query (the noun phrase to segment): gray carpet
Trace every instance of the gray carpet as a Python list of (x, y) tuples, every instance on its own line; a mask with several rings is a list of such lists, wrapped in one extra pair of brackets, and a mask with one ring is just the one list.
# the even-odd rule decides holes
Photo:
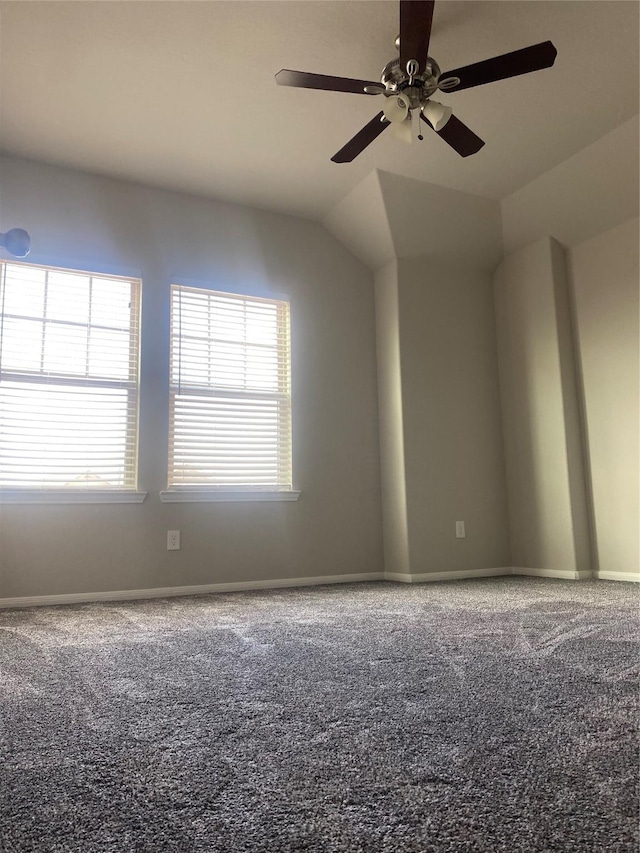
[(638, 851), (638, 588), (631, 584), (508, 578), (414, 586), (370, 584), (0, 612), (0, 685), (2, 704), (0, 743), (0, 849), (5, 853), (20, 851), (111, 853), (171, 851), (405, 853), (439, 851)]

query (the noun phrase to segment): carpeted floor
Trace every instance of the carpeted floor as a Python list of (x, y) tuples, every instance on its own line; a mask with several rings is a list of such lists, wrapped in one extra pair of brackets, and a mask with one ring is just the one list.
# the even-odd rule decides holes
[(230, 853), (399, 853), (441, 851), (532, 851), (637, 853), (638, 848), (638, 588), (632, 584), (507, 578), (413, 586), (369, 584), (0, 612), (0, 849), (5, 853), (132, 853), (224, 851)]

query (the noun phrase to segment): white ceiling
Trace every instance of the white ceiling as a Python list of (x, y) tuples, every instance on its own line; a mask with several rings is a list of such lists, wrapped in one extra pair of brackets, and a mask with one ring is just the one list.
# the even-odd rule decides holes
[(405, 145), (387, 132), (351, 164), (333, 164), (329, 158), (381, 108), (374, 97), (278, 87), (273, 75), (282, 68), (377, 80), (383, 65), (395, 55), (393, 42), (398, 30), (398, 3), (321, 0), (164, 2), (128, 0), (68, 2), (1, 2), (0, 145), (5, 152), (162, 187), (196, 193), (319, 219), (374, 168), (497, 199), (506, 196), (638, 113), (639, 5), (635, 0), (603, 0), (568, 2), (441, 0), (436, 2), (430, 52), (444, 71), (551, 38), (559, 54), (553, 69), (439, 97), (487, 143), (479, 153), (463, 160), (433, 133), (425, 132), (425, 142)]

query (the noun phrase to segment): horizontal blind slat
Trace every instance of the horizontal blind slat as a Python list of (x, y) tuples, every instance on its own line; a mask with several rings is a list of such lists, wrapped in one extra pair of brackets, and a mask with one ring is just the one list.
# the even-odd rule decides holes
[(251, 297), (173, 285), (171, 292), (171, 382), (169, 486), (244, 485), (291, 487), (291, 455), (288, 305), (285, 301)]
[(136, 488), (140, 280), (57, 269), (29, 264), (2, 262), (0, 268), (2, 317), (0, 359), (0, 486), (101, 487)]

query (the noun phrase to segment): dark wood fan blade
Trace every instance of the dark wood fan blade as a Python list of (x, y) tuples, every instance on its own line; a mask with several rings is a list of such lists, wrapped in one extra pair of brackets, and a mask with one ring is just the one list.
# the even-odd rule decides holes
[(532, 46), (443, 73), (440, 77), (441, 82), (452, 77), (461, 79), (459, 84), (445, 87), (446, 91), (456, 91), (536, 71), (553, 65), (557, 54), (557, 50), (550, 40)]
[(283, 69), (275, 75), (276, 82), (280, 85), (294, 87), (316, 89), (361, 94), (371, 94), (364, 92), (364, 86), (370, 86), (381, 88), (381, 84), (377, 82), (302, 72), (293, 70)]
[(337, 163), (351, 162), (375, 139), (390, 125), (390, 122), (383, 120), (383, 112), (381, 111), (366, 125), (341, 149), (330, 159)]
[[(481, 139), (454, 115), (451, 116), (444, 127), (439, 131), (434, 131), (458, 153), (464, 158), (475, 153), (481, 149), (486, 143)], [(432, 130), (433, 127), (425, 116), (421, 112), (420, 117)]]
[(400, 61), (402, 72), (406, 71), (407, 62), (411, 59), (417, 60), (419, 64), (419, 73), (424, 71), (428, 54), (434, 6), (434, 0), (400, 0)]

